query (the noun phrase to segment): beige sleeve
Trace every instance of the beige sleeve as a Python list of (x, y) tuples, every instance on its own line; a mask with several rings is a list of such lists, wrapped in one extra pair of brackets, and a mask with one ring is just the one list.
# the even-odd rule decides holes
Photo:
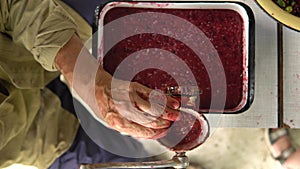
[(69, 13), (58, 3), (53, 0), (0, 0), (0, 31), (10, 35), (15, 43), (22, 45), (33, 54), (34, 58), (48, 71), (56, 71), (54, 60), (56, 55), (60, 49), (71, 37), (77, 31), (77, 27), (75, 21)]

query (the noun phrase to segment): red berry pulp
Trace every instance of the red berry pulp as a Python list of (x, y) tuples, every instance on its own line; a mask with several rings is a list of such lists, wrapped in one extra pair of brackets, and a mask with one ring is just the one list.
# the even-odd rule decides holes
[(205, 117), (198, 114), (197, 115), (188, 113), (186, 112), (182, 112), (180, 118), (180, 120), (173, 123), (173, 124), (167, 132), (166, 136), (157, 140), (160, 142), (160, 143), (168, 148), (173, 151), (180, 152), (184, 152), (189, 151), (197, 147), (202, 144), (206, 140), (209, 135), (209, 125)]
[[(213, 94), (217, 98), (225, 96), (226, 101), (224, 110), (233, 110), (240, 105), (243, 100), (244, 71), (244, 37), (243, 33), (244, 29), (243, 19), (239, 13), (233, 10), (227, 9), (160, 9), (142, 8), (116, 7), (111, 9), (105, 14), (104, 21), (105, 25), (122, 17), (137, 13), (148, 12), (157, 12), (174, 15), (183, 19), (193, 24), (203, 32), (209, 40), (215, 49), (211, 50), (207, 49), (201, 60), (191, 48), (185, 43), (179, 41), (171, 37), (155, 33), (149, 33), (137, 34), (126, 38), (114, 45), (105, 55), (103, 59), (103, 66), (109, 73), (113, 74), (119, 65), (130, 55), (136, 52), (143, 50), (144, 51), (134, 57), (137, 58), (126, 63), (126, 67), (118, 78), (135, 81), (154, 89), (162, 89), (168, 86), (177, 86), (179, 82), (183, 85), (191, 84), (191, 74), (195, 77), (196, 82), (202, 91), (200, 97), (199, 110), (209, 110)], [(217, 51), (226, 76), (226, 85), (225, 94), (222, 91), (212, 92), (211, 82), (218, 81), (219, 72), (214, 72), (214, 77), (209, 77), (207, 69), (212, 69), (214, 65), (204, 65), (202, 59), (206, 59), (206, 63), (210, 61), (210, 55), (215, 51)], [(106, 49), (106, 43), (118, 38), (124, 34), (134, 31), (140, 27), (147, 29), (147, 25), (141, 24), (136, 18), (121, 21), (121, 25), (113, 31), (108, 34), (104, 26), (104, 36), (103, 45)], [(174, 32), (180, 31), (180, 26), (167, 19), (163, 15), (157, 20), (164, 21), (155, 28), (159, 32), (164, 29), (169, 29)], [(137, 65), (147, 64), (152, 63), (160, 64), (164, 69), (152, 68), (148, 68), (141, 71), (137, 69)], [(185, 38), (187, 42), (193, 43), (195, 41), (194, 37), (190, 37), (189, 30), (184, 29), (183, 31), (188, 34)], [(176, 57), (168, 56), (153, 48), (161, 49), (176, 55)], [(179, 65), (181, 60), (190, 68), (190, 71)], [(126, 74), (136, 74), (132, 79), (126, 79)], [(202, 44), (198, 47), (205, 48), (205, 44)], [(143, 57), (143, 61), (137, 61)], [(163, 67), (161, 63), (166, 63)], [(216, 86), (220, 85), (217, 82)]]

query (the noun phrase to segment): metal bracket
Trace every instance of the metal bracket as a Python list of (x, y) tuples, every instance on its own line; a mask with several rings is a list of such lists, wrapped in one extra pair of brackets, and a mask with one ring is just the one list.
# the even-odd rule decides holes
[(80, 169), (93, 169), (112, 168), (161, 168), (172, 167), (176, 169), (184, 169), (188, 167), (189, 165), (189, 161), (187, 156), (185, 156), (185, 153), (177, 153), (172, 159), (168, 160), (155, 161), (145, 162), (109, 162), (105, 163), (93, 164), (82, 165), (81, 164)]

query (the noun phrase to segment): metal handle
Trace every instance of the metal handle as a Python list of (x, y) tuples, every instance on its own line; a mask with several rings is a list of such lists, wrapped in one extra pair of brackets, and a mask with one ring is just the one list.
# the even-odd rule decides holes
[(80, 169), (93, 169), (112, 168), (161, 168), (172, 167), (178, 169), (183, 169), (188, 167), (189, 165), (189, 161), (187, 156), (185, 156), (185, 153), (178, 153), (170, 160), (153, 161), (149, 162), (111, 162), (105, 163), (93, 164), (81, 165)]

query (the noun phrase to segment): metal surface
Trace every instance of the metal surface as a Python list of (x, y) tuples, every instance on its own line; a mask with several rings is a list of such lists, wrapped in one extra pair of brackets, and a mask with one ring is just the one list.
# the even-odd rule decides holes
[(300, 128), (300, 112), (299, 114), (300, 106), (300, 56), (300, 33), (284, 27), (283, 30), (283, 52), (284, 56), (283, 59), (284, 77), (283, 81), (284, 85), (283, 107), (284, 117), (284, 124), (292, 128)]
[(278, 127), (282, 128), (283, 126), (284, 128), (284, 119), (283, 114), (284, 116), (284, 111), (283, 102), (284, 104), (283, 98), (284, 90), (284, 86), (283, 79), (284, 81), (283, 59), (284, 59), (283, 52), (283, 27), (281, 23), (277, 23), (277, 38), (278, 60)]
[(94, 164), (82, 165), (81, 164), (80, 169), (93, 169), (112, 168), (161, 168), (172, 167), (178, 169), (184, 169), (188, 167), (189, 165), (189, 161), (187, 156), (185, 156), (185, 153), (178, 153), (170, 160), (153, 161), (147, 162), (113, 162)]

